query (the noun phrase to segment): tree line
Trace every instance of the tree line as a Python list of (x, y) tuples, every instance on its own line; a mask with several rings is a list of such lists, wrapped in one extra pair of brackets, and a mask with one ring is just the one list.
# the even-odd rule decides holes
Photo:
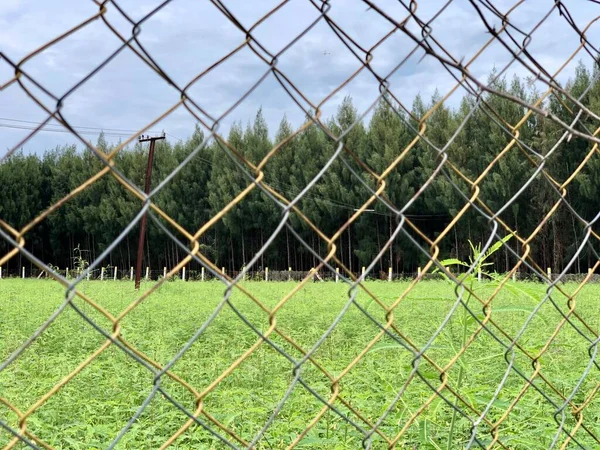
[[(435, 239), (473, 196), (473, 186), (451, 169), (452, 165), (474, 182), (513, 139), (507, 130), (520, 122), (528, 110), (516, 102), (487, 93), (478, 104), (472, 96), (464, 96), (456, 109), (442, 103), (426, 121), (425, 139), (419, 139), (386, 179), (385, 195), (399, 210), (415, 196), (441, 162), (440, 152), (469, 114), (469, 118), (446, 150), (446, 171), (439, 173), (406, 210), (407, 218), (430, 239)], [(582, 163), (592, 148), (591, 142), (573, 135), (553, 149), (565, 130), (547, 118), (533, 113), (518, 129), (519, 144), (513, 144), (478, 183), (478, 198), (496, 213), (520, 191), (544, 156), (544, 169), (498, 217), (521, 236), (530, 236), (560, 197), (552, 182), (563, 183)], [(49, 215), (26, 234), (26, 248), (44, 261), (62, 268), (72, 266), (76, 247), (90, 261), (98, 257), (126, 227), (141, 209), (141, 202), (109, 175), (101, 178)], [(0, 219), (19, 229), (104, 167), (92, 153), (70, 144), (39, 154), (16, 153), (0, 164)], [(219, 143), (211, 140), (152, 199), (171, 217), (192, 235), (246, 187), (250, 181)], [(354, 125), (342, 140), (361, 162), (380, 174), (414, 141), (418, 124), (412, 117), (421, 117), (441, 99), (437, 92), (428, 102), (416, 96), (410, 116), (389, 98), (381, 99), (368, 120), (361, 120), (349, 96), (326, 125), (336, 135)], [(565, 198), (531, 243), (531, 257), (542, 267), (560, 271), (581, 245), (586, 231), (568, 205), (582, 218), (590, 221), (600, 210), (600, 158), (595, 153), (566, 188)], [(219, 267), (240, 271), (271, 236), (282, 216), (282, 209), (268, 196), (256, 188), (202, 236), (202, 250)], [(300, 210), (327, 236), (333, 235), (370, 196), (368, 188), (377, 189), (372, 177), (349, 155), (343, 152), (344, 162), (338, 157), (324, 175), (297, 203)], [(337, 150), (336, 143), (316, 125), (312, 125), (282, 146), (264, 167), (265, 182), (289, 200), (297, 196)], [(379, 201), (338, 237), (338, 258), (355, 273), (370, 263), (397, 226), (396, 217)], [(255, 267), (276, 270), (307, 270), (318, 264), (312, 251), (323, 256), (328, 252), (324, 240), (292, 212), (289, 221), (295, 232), (283, 227)], [(284, 116), (273, 139), (260, 109), (252, 124), (234, 123), (226, 140), (249, 161), (256, 165), (272, 148), (295, 132)], [(469, 258), (470, 243), (487, 242), (491, 224), (471, 206), (441, 240), (439, 258)], [(418, 233), (406, 225), (412, 240), (400, 232), (375, 269), (386, 274), (389, 266), (397, 273), (415, 272), (428, 258), (414, 243), (429, 247)], [(187, 140), (179, 142), (157, 141), (152, 183), (155, 187), (205, 140), (206, 134), (198, 127)], [(152, 268), (173, 267), (185, 254), (153, 220), (148, 220), (144, 265)], [(595, 74), (580, 63), (565, 89), (593, 111), (600, 111), (600, 87)], [(116, 154), (115, 167), (139, 187), (144, 185), (147, 149), (139, 143)], [(111, 252), (103, 264), (127, 268), (135, 265), (138, 230), (137, 225)], [(532, 105), (542, 96), (526, 79), (495, 79), (492, 86)], [(575, 104), (555, 94), (542, 104), (569, 124), (579, 111)], [(507, 250), (494, 255), (495, 271), (508, 270), (516, 260)], [(585, 248), (570, 271), (586, 271), (594, 253)], [(597, 129), (593, 119), (582, 114), (575, 129), (591, 134)], [(5, 269), (17, 271), (23, 261), (14, 257)], [(112, 148), (101, 135), (96, 146), (109, 153)], [(523, 250), (515, 238), (506, 244), (521, 254)], [(187, 245), (182, 235), (165, 222), (165, 226)], [(0, 253), (4, 254), (12, 247), (2, 239)]]

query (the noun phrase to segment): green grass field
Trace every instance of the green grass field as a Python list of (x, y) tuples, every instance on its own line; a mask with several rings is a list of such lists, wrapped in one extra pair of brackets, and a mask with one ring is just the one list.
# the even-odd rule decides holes
[[(105, 449), (152, 389), (152, 374), (115, 346), (110, 347), (31, 415), (27, 422), (28, 430), (57, 449)], [(168, 362), (209, 316), (223, 297), (224, 286), (217, 282), (168, 282), (122, 320), (122, 336), (144, 354), (162, 364)], [(12, 364), (0, 374), (0, 396), (24, 412), (105, 342), (105, 338), (82, 319), (73, 309), (69, 308)], [(292, 364), (264, 342), (258, 349), (204, 398), (204, 410), (248, 442), (262, 427), (293, 379)], [(339, 395), (373, 424), (383, 413), (411, 373), (412, 354), (385, 336), (342, 378)], [(201, 392), (258, 340), (256, 334), (227, 305), (172, 370)], [(42, 324), (64, 299), (64, 289), (52, 280), (0, 280), (0, 358), (2, 362)], [(346, 284), (309, 283), (276, 314), (278, 328), (305, 349), (311, 348), (349, 300)], [(484, 331), (448, 372), (450, 387), (460, 386), (461, 396), (479, 412), (490, 400), (507, 369), (503, 347)], [(417, 347), (425, 345), (455, 302), (454, 288), (445, 282), (427, 281), (418, 284), (394, 311), (395, 324)], [(553, 416), (555, 408), (531, 387), (499, 427), (500, 442), (511, 449), (548, 448), (557, 429)], [(334, 377), (341, 373), (380, 330), (353, 305), (313, 356)], [(569, 395), (589, 361), (588, 344), (568, 323), (539, 360), (542, 374), (564, 395)], [(184, 414), (159, 393), (116, 448), (137, 449), (159, 448), (187, 419)], [(280, 413), (257, 448), (286, 448), (324, 406), (298, 383)], [(452, 420), (452, 408), (437, 396), (399, 440), (396, 448), (423, 449), (446, 448)], [(514, 337), (544, 293), (543, 284), (519, 283), (503, 291), (493, 300), (493, 319), (508, 334)], [(362, 434), (333, 412), (328, 412), (296, 448), (361, 449)], [(470, 336), (479, 325), (459, 308), (426, 354), (441, 367), (453, 358), (465, 336)], [(379, 429), (391, 440), (434, 392), (418, 377), (413, 380)], [(139, 295), (129, 282), (86, 282), (80, 290), (116, 316)], [(531, 353), (540, 352), (562, 317), (549, 302), (542, 307), (518, 342)], [(577, 297), (577, 311), (595, 331), (600, 324), (600, 287), (586, 285)], [(526, 383), (513, 370), (488, 414), (490, 421), (498, 420)], [(268, 307), (273, 307), (296, 283), (249, 282), (244, 285)], [(226, 448), (201, 427), (193, 426), (171, 446), (182, 449)], [(269, 329), (268, 315), (239, 291), (232, 296), (232, 302), (258, 330)], [(308, 362), (302, 370), (302, 379), (325, 399), (331, 395), (331, 381)], [(389, 305), (407, 288), (408, 283), (367, 282), (368, 289)], [(162, 385), (169, 395), (193, 412), (194, 396), (166, 376)], [(585, 408), (583, 424), (600, 437), (600, 403), (596, 398)], [(470, 421), (457, 416), (450, 448), (462, 448), (470, 436)], [(600, 378), (594, 366), (573, 400), (580, 404), (592, 393)], [(379, 322), (385, 322), (385, 311), (362, 292), (356, 298)], [(79, 299), (75, 302), (105, 330), (112, 329), (109, 321)], [(434, 387), (442, 385), (438, 374), (428, 362), (421, 362), (420, 370)], [(274, 332), (272, 341), (297, 360), (302, 354)], [(530, 360), (518, 353), (514, 363), (528, 377), (535, 371)], [(594, 438), (581, 429), (575, 435), (585, 448), (599, 448)], [(0, 403), (0, 419), (17, 427), (16, 415)], [(534, 383), (556, 403), (563, 402), (540, 378)], [(363, 428), (369, 428), (338, 400), (339, 411)], [(477, 286), (480, 297), (487, 298), (494, 289), (484, 282)], [(490, 442), (489, 426), (482, 424), (477, 434), (483, 442)], [(387, 448), (383, 439), (376, 434), (372, 448)], [(566, 311), (566, 298), (555, 294), (554, 300)], [(0, 430), (0, 445), (5, 446), (11, 436)], [(571, 431), (576, 422), (569, 413), (565, 428)], [(459, 402), (459, 406), (474, 420), (478, 415)], [(468, 303), (481, 313), (481, 307), (473, 297)], [(568, 284), (562, 288), (571, 293), (577, 286)]]

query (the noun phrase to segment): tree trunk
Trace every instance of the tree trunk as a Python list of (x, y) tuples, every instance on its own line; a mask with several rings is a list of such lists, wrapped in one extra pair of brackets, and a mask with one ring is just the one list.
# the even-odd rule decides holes
[(348, 268), (351, 273), (352, 273), (352, 259), (351, 240), (351, 229), (350, 231), (351, 225), (349, 225), (348, 228), (348, 259), (349, 257), (348, 264)]
[[(243, 228), (241, 233), (242, 251), (242, 265), (244, 266), (246, 263), (245, 244), (245, 236), (243, 230)], [(234, 265), (234, 269), (235, 271), (235, 267)]]
[(587, 264), (588, 268), (590, 268), (592, 267), (591, 258), (591, 251), (587, 250), (586, 249), (587, 253)]
[(298, 256), (297, 245), (295, 245), (294, 248), (294, 266), (295, 270), (298, 270)]
[(390, 238), (389, 257), (389, 267), (393, 267), (393, 242), (391, 242), (393, 233), (392, 228), (392, 216), (390, 216), (389, 219), (389, 230)]
[[(575, 252), (579, 248), (579, 244), (578, 239), (576, 225), (575, 220), (573, 214), (572, 216), (571, 214), (574, 237), (576, 247)], [(579, 254), (577, 257), (577, 273), (579, 274), (581, 273), (580, 256)]]
[(552, 273), (559, 273), (559, 259), (560, 245), (558, 235), (557, 219), (553, 218), (552, 222), (553, 244), (553, 250)]
[[(264, 246), (264, 238), (263, 229), (261, 226), (261, 250)], [(264, 250), (261, 254), (261, 269), (264, 270)]]
[(287, 226), (286, 227), (286, 240), (287, 258), (287, 264), (288, 268), (291, 267), (291, 257), (290, 253), (289, 236), (289, 230)]
[[(377, 245), (379, 252), (381, 248), (380, 231), (379, 224), (379, 220), (376, 220), (377, 243)], [(383, 264), (383, 258), (380, 258), (379, 263), (380, 268), (380, 272), (382, 272), (384, 271)]]
[(177, 258), (177, 246), (173, 241), (171, 244), (171, 251), (172, 267), (175, 267), (179, 262)]
[(230, 267), (229, 265), (230, 269), (231, 269), (235, 267), (235, 258), (233, 242), (232, 238), (232, 234), (230, 232), (230, 242), (231, 254)]
[(458, 239), (457, 230), (456, 226), (454, 226), (455, 244), (455, 256), (458, 260), (459, 258), (459, 243)]
[(216, 227), (215, 230), (215, 245), (214, 249), (215, 251), (215, 255), (214, 260), (215, 258), (215, 263), (217, 266), (218, 268), (219, 264), (219, 253), (217, 249), (219, 248), (218, 245), (218, 233)]
[[(312, 239), (311, 249), (314, 250), (315, 250), (315, 238), (314, 233), (311, 233)], [(312, 254), (312, 267), (316, 267), (316, 259), (313, 252)]]

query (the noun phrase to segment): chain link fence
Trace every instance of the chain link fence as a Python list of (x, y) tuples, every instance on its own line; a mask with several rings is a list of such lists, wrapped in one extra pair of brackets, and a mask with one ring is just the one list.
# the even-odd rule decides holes
[[(94, 370), (94, 362), (112, 348), (153, 374), (151, 383), (117, 436), (107, 436), (102, 448), (115, 448), (157, 397), (163, 396), (176, 410), (177, 430), (152, 446), (186, 448), (185, 436), (193, 426), (215, 439), (214, 448), (309, 448), (309, 436), (332, 416), (345, 425), (330, 431), (360, 436), (346, 448), (441, 448), (427, 439), (425, 414), (435, 405), (441, 405), (462, 421), (463, 448), (520, 448), (504, 435), (505, 425), (524, 408), (522, 399), (535, 392), (544, 406), (553, 448), (594, 448), (600, 446), (599, 416), (597, 391), (600, 387), (597, 358), (598, 342), (597, 319), (577, 306), (577, 295), (593, 278), (600, 261), (593, 245), (597, 240), (596, 219), (586, 221), (569, 202), (569, 188), (591, 159), (598, 157), (599, 132), (582, 125), (583, 117), (600, 124), (600, 115), (580, 100), (596, 81), (595, 76), (578, 99), (556, 80), (562, 71), (585, 52), (597, 62), (598, 51), (587, 35), (596, 18), (584, 25), (574, 22), (571, 2), (536, 2), (536, 19), (526, 30), (520, 25), (525, 1), (512, 5), (484, 0), (462, 3), (473, 10), (490, 35), (488, 41), (464, 60), (445, 48), (445, 41), (461, 37), (437, 34), (436, 21), (454, 1), (445, 2), (428, 20), (421, 19), (421, 3), (399, 1), (404, 16), (393, 15), (379, 2), (363, 0), (364, 9), (384, 20), (387, 26), (376, 43), (367, 47), (334, 19), (337, 2), (310, 0), (318, 18), (275, 54), (268, 39), (257, 37), (263, 23), (278, 20), (277, 12), (288, 6), (285, 0), (248, 27), (228, 7), (227, 2), (210, 1), (239, 32), (239, 46), (185, 83), (179, 83), (162, 69), (140, 40), (146, 21), (173, 2), (166, 0), (139, 20), (133, 20), (120, 1), (95, 1), (95, 13), (18, 61), (2, 53), (0, 64), (9, 65), (15, 74), (2, 85), (20, 89), (47, 113), (47, 120), (1, 156), (4, 161), (52, 120), (56, 120), (88, 147), (104, 168), (19, 230), (0, 218), (0, 234), (12, 249), (0, 257), (0, 267), (19, 254), (65, 287), (65, 302), (0, 364), (0, 373), (13, 364), (71, 307), (106, 340), (33, 404), (13, 404), (0, 393), (0, 403), (17, 418), (17, 427), (4, 415), (0, 426), (11, 437), (5, 448), (57, 448), (30, 430), (37, 413), (85, 369)], [(60, 112), (79, 89), (122, 51), (143, 63), (180, 94), (180, 99), (108, 153), (88, 143)], [(309, 347), (299, 345), (294, 335), (276, 324), (282, 309), (315, 278), (311, 272), (293, 272), (298, 282), (279, 297), (276, 306), (269, 306), (243, 286), (245, 277), (265, 278), (257, 263), (278, 234), (286, 231), (303, 242), (289, 218), (296, 217), (327, 246), (322, 253), (303, 243), (319, 262), (315, 268), (325, 280), (333, 280), (339, 268), (339, 282), (347, 285), (347, 302), (318, 340)], [(25, 248), (29, 232), (103, 177), (112, 177), (139, 200), (140, 211), (119, 237), (80, 274), (54, 270)], [(192, 261), (205, 268), (207, 277), (221, 282), (226, 294), (214, 311), (174, 353), (170, 360), (162, 365), (123, 336), (123, 320)], [(162, 271), (151, 274), (156, 282), (116, 315), (105, 310), (100, 299), (84, 294), (81, 287), (90, 272), (97, 278), (104, 257), (135, 227), (145, 213), (186, 255), (163, 277)], [(198, 230), (185, 229), (152, 200), (209, 142), (216, 142), (247, 177), (247, 186)], [(254, 435), (241, 434), (236, 420), (223, 421), (212, 415), (205, 400), (264, 345), (270, 347), (292, 365), (288, 387)], [(220, 125), (271, 74), (308, 119), (291, 136), (274, 146), (260, 162), (252, 162), (219, 132)], [(181, 109), (192, 115), (206, 134), (206, 139), (147, 195), (114, 164), (115, 156), (166, 117)], [(253, 191), (261, 192), (278, 207), (279, 224), (242, 272), (225, 274), (201, 249), (200, 239)], [(317, 23), (324, 23), (359, 64), (358, 70), (314, 103), (294, 83), (294, 75), (278, 68), (278, 61), (296, 43), (308, 35)], [(100, 21), (122, 44), (61, 97), (46, 88), (44, 76), (27, 73), (26, 63), (63, 40)], [(253, 343), (206, 386), (192, 386), (172, 368), (198, 340), (223, 308), (231, 308), (254, 335)], [(316, 125), (335, 145), (335, 152), (298, 195), (293, 198), (264, 180), (268, 162), (292, 140)], [(303, 213), (299, 203), (336, 161), (344, 165), (369, 197), (334, 234), (325, 234), (314, 220)], [(347, 145), (347, 135), (383, 100), (413, 132), (413, 139), (383, 171), (375, 171)], [(410, 354), (410, 368), (381, 399), (379, 415), (365, 415), (343, 389), (349, 373), (363, 370), (366, 356), (385, 340)], [(242, 49), (251, 50), (264, 65), (264, 75), (221, 116), (211, 115), (189, 89)], [(431, 277), (445, 278), (453, 282), (455, 299), (443, 318), (420, 345), (408, 338), (398, 307)], [(396, 94), (403, 89), (389, 80), (418, 52), (456, 80), (454, 87), (417, 118)], [(395, 221), (394, 228), (362, 275), (351, 271), (341, 262), (339, 241), (349, 227), (376, 205), (383, 205)], [(476, 110), (485, 112), (507, 139), (508, 145), (495, 149), (496, 157), (473, 178), (451, 156), (449, 150)], [(531, 257), (529, 248), (559, 209), (568, 211), (584, 233), (572, 258), (561, 273), (550, 274)], [(321, 365), (313, 356), (354, 306), (378, 330), (337, 375)], [(395, 240), (404, 237), (429, 260), (419, 273), (410, 277), (390, 302), (380, 300), (365, 280), (381, 279), (377, 264)], [(381, 92), (353, 125), (336, 133), (322, 118), (323, 106), (360, 74), (376, 79)], [(432, 238), (406, 212), (434, 180), (442, 179), (465, 200), (445, 228)], [(489, 237), (477, 257), (459, 274), (442, 264), (439, 247), (466, 214), (475, 214), (489, 226)], [(494, 300), (515, 285), (513, 278), (525, 269), (545, 285), (545, 293), (517, 329), (507, 330), (495, 316)], [(532, 233), (525, 236), (500, 218), (536, 179), (548, 184), (557, 196)], [(404, 204), (396, 204), (385, 194), (389, 176), (408, 155), (425, 148), (436, 153), (436, 161), (425, 183), (414, 187), (414, 195)], [(484, 340), (504, 359), (503, 371), (495, 374), (493, 390), (484, 392), (461, 391), (462, 358)], [(558, 16), (565, 32), (577, 34), (580, 43), (556, 73), (550, 73), (529, 49), (546, 38), (540, 29), (549, 18)], [(488, 205), (480, 196), (480, 185), (503, 164), (503, 159), (513, 151), (532, 169), (501, 207)], [(322, 405), (284, 444), (271, 444), (265, 437), (271, 425), (282, 420), (281, 413), (294, 390), (302, 388)], [(589, 357), (568, 387), (548, 376), (547, 359), (553, 364), (561, 357), (552, 344), (566, 328), (576, 332)], [(517, 246), (508, 246), (511, 270), (498, 276), (496, 288), (484, 295), (466, 280), (477, 275), (478, 264), (495, 242), (510, 235)], [(465, 92), (472, 101), (464, 119), (443, 142), (428, 132), (428, 121), (456, 91)], [(547, 172), (547, 161), (570, 139), (580, 139), (588, 145), (587, 157), (561, 182)], [(494, 81), (515, 68), (527, 73), (535, 83), (547, 89), (531, 102), (496, 88)], [(510, 61), (494, 73), (494, 79), (483, 83), (469, 68), (492, 45), (500, 45), (510, 56)], [(448, 360), (435, 360), (436, 341), (460, 313), (471, 321)], [(391, 73), (378, 72), (376, 49), (397, 33), (409, 38), (414, 47), (398, 49)], [(534, 141), (522, 138), (530, 120), (546, 121), (561, 129), (549, 150), (540, 152)], [(268, 314), (270, 326), (258, 329), (230, 300), (236, 291)], [(559, 313), (545, 325), (550, 334), (532, 344), (523, 340), (542, 308), (550, 305)], [(415, 382), (424, 385), (418, 409), (407, 409), (392, 427), (381, 425), (404, 403)], [(523, 116), (508, 124), (489, 99), (500, 98), (522, 107)], [(590, 273), (573, 278), (566, 274), (584, 248), (593, 254)], [(322, 374), (330, 391), (324, 395), (305, 380), (307, 370)], [(193, 409), (177, 401), (167, 380), (190, 392), (194, 398)], [(370, 296), (383, 313), (377, 316), (357, 301), (358, 294)], [(111, 21), (108, 10), (130, 24), (131, 32), (123, 35)], [(550, 100), (564, 103), (569, 114), (559, 116), (547, 106)], [(520, 386), (514, 395), (500, 401), (509, 378)], [(94, 310), (103, 321), (76, 304), (75, 298)], [(420, 433), (424, 441), (405, 440)], [(127, 279), (129, 271), (120, 271), (118, 279)], [(475, 396), (485, 396), (484, 402), (474, 402)], [(286, 279), (286, 271), (273, 276)]]

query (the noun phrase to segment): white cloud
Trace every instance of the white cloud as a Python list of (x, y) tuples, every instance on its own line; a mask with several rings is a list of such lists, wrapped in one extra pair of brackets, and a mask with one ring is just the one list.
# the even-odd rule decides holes
[[(125, 49), (109, 64), (64, 101), (63, 111), (73, 125), (107, 128), (138, 129), (162, 113), (179, 98), (179, 93), (156, 74), (129, 49)], [(180, 86), (184, 86), (196, 76), (244, 41), (245, 35), (209, 2), (179, 0), (171, 3), (142, 23), (139, 41), (165, 72)], [(313, 104), (318, 104), (362, 64), (344, 45), (325, 21), (321, 21), (278, 58), (278, 66)], [(97, 13), (98, 7), (93, 1), (65, 0), (58, 9), (54, 3), (42, 3), (31, 0), (3, 0), (0, 5), (0, 50), (16, 61), (63, 32)], [(28, 62), (24, 68), (57, 96), (63, 95), (121, 45), (111, 30), (99, 18)], [(220, 115), (236, 102), (269, 67), (247, 48), (214, 69), (190, 88), (189, 95), (213, 115)], [(432, 34), (457, 59), (472, 57), (490, 37), (470, 1), (453, 1), (431, 24)], [(420, 50), (390, 77), (392, 91), (409, 107), (415, 95), (420, 92), (426, 100), (437, 89), (443, 94), (457, 82), (431, 56), (419, 61), (424, 52)], [(319, 11), (307, 0), (292, 0), (255, 28), (253, 35), (272, 53), (280, 51), (319, 16)], [(235, 120), (250, 121), (261, 104), (273, 134), (284, 112), (298, 126), (304, 115), (271, 75), (223, 121), (222, 132)], [(328, 15), (367, 51), (393, 28), (391, 23), (360, 1), (333, 2)], [(528, 51), (545, 66), (555, 71), (579, 44), (579, 36), (555, 10), (546, 23), (535, 32)], [(373, 51), (372, 67), (381, 75), (387, 75), (415, 46), (414, 41), (398, 31)], [(359, 111), (366, 109), (379, 94), (378, 81), (365, 71), (324, 105), (324, 113), (332, 114), (345, 94), (351, 95)], [(17, 88), (0, 91), (0, 117), (42, 121), (45, 114)], [(279, 2), (273, 0), (258, 3), (241, 0), (230, 0), (225, 3), (236, 18), (246, 27), (250, 27)], [(511, 60), (510, 54), (498, 43), (494, 43), (471, 66), (471, 72), (483, 82), (493, 67), (502, 68)], [(552, 5), (526, 2), (511, 13), (511, 21), (527, 33)], [(193, 132), (194, 118), (181, 108), (154, 128), (164, 128), (173, 135), (184, 137)], [(32, 151), (40, 151), (61, 142), (74, 142), (68, 134), (40, 133), (26, 145)], [(139, 20), (162, 2), (122, 0), (117, 3), (135, 20)], [(106, 18), (125, 38), (130, 38), (133, 26), (108, 2)], [(578, 2), (569, 9), (581, 29), (599, 13), (594, 7)], [(446, 1), (432, 0), (420, 3), (416, 14), (424, 21), (431, 20)], [(397, 21), (407, 16), (400, 2), (382, 1), (376, 3)], [(0, 129), (0, 138), (5, 148), (22, 137), (22, 130)], [(514, 63), (506, 74), (530, 75), (523, 66)], [(8, 78), (13, 70), (0, 60), (0, 81)], [(598, 42), (600, 26), (592, 26), (588, 34), (591, 41)], [(564, 72), (561, 81), (573, 74), (577, 58)], [(501, 11), (508, 11), (508, 1), (494, 1)], [(486, 18), (497, 25), (500, 21), (485, 10)], [(408, 29), (420, 33), (413, 20)], [(453, 96), (449, 103), (456, 104), (460, 96)], [(54, 106), (46, 97), (45, 103)]]

